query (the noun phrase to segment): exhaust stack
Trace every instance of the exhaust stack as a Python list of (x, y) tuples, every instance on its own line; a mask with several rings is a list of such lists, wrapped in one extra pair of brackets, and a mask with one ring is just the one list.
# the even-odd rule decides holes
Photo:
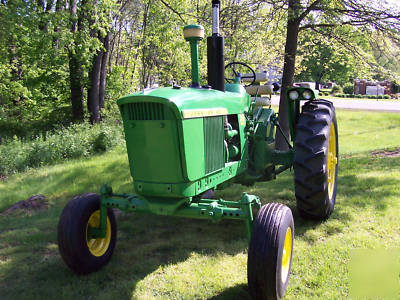
[(212, 36), (207, 38), (207, 56), (208, 78), (208, 85), (217, 90), (225, 91), (224, 72), (224, 39), (219, 33), (219, 22), (220, 0), (212, 0)]

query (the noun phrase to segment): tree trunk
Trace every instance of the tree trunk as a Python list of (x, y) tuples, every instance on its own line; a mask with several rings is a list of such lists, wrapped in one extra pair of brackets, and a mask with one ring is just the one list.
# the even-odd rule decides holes
[(315, 82), (315, 88), (316, 90), (320, 90), (320, 88), (321, 82), (325, 72), (323, 71), (319, 74), (318, 75), (318, 76)]
[[(65, 0), (56, 0), (55, 11), (55, 12), (57, 15), (61, 14), (61, 12), (65, 5)], [(53, 39), (53, 47), (57, 49), (59, 48), (59, 40), (57, 36), (54, 36)], [(54, 32), (56, 33), (60, 32), (60, 29), (56, 23), (54, 27)]]
[(79, 59), (76, 54), (71, 51), (69, 53), (69, 62), (70, 84), (71, 100), (73, 119), (77, 121), (83, 121), (84, 114), (83, 111), (83, 107), (84, 97), (82, 81), (83, 81), (83, 74)]
[(39, 23), (39, 28), (40, 30), (45, 32), (46, 34), (48, 31), (48, 23), (46, 15), (48, 15), (52, 9), (53, 5), (53, 0), (47, 0), (46, 2), (43, 0), (37, 0), (37, 7), (40, 18)]
[[(89, 73), (89, 83), (87, 105), (88, 110), (90, 114), (90, 121), (92, 124), (100, 122), (101, 119), (100, 114), (100, 102), (99, 98), (100, 94), (100, 83), (103, 55), (103, 49), (98, 49), (95, 53), (92, 60), (92, 64)], [(88, 5), (88, 18), (89, 28), (92, 28), (90, 32), (90, 36), (99, 40), (102, 45), (104, 40), (101, 36), (101, 33), (96, 30), (95, 27), (97, 19), (98, 10), (97, 4), (97, 0), (92, 1), (88, 1), (92, 6)]]
[(90, 114), (90, 121), (92, 124), (100, 121), (100, 104), (99, 97), (100, 93), (99, 93), (102, 61), (103, 53), (101, 50), (98, 50), (93, 58), (93, 62), (91, 70), (89, 75), (90, 85), (88, 92), (88, 97), (87, 104), (88, 110)]
[(108, 32), (105, 37), (103, 43), (104, 48), (102, 56), (101, 68), (100, 75), (99, 99), (99, 103), (100, 109), (104, 108), (105, 96), (106, 81), (107, 71), (107, 66), (109, 54), (110, 34), (110, 32)]
[[(23, 70), (22, 68), (21, 59), (17, 52), (17, 49), (11, 36), (9, 41), (9, 45), (10, 61), (9, 60), (11, 77), (10, 80), (13, 81), (21, 81), (22, 79)], [(24, 101), (23, 100), (20, 93), (14, 91), (13, 94), (12, 100), (13, 106), (18, 106), (20, 102), (20, 101)], [(21, 110), (16, 114), (19, 116), (21, 115)]]
[[(140, 87), (142, 88), (146, 88), (148, 83), (147, 69), (146, 52), (146, 47), (142, 46), (141, 48), (142, 56), (141, 58), (142, 62), (141, 77)], [(148, 13), (150, 8), (151, 2), (151, 0), (149, 0), (147, 4), (145, 5), (143, 15), (143, 23), (142, 36), (141, 41), (142, 39), (142, 45), (145, 45), (146, 34), (147, 24)]]
[[(82, 121), (84, 116), (83, 115), (83, 103), (84, 99), (83, 88), (83, 72), (79, 55), (78, 48), (75, 41), (74, 46), (73, 44), (74, 49), (69, 49), (68, 55), (69, 57), (70, 88), (71, 96), (71, 101), (73, 117), (74, 120)], [(78, 31), (79, 25), (78, 27), (79, 19), (77, 22), (77, 0), (70, 0), (71, 31), (72, 34), (74, 34)]]
[[(286, 94), (289, 87), (293, 85), (295, 68), (295, 62), (297, 47), (299, 28), (300, 20), (297, 16), (298, 8), (300, 5), (300, 0), (290, 0), (288, 8), (288, 16), (286, 40), (285, 48), (284, 63), (281, 92), (280, 94), (279, 115), (279, 123), (286, 137), (289, 137), (289, 129), (287, 105)], [(283, 136), (277, 130), (275, 146), (277, 150), (287, 150), (288, 146)]]
[(120, 51), (121, 47), (120, 49), (121, 34), (122, 30), (120, 27), (118, 34), (117, 46), (117, 50), (116, 50), (117, 52), (115, 61), (115, 65), (118, 66), (119, 64)]

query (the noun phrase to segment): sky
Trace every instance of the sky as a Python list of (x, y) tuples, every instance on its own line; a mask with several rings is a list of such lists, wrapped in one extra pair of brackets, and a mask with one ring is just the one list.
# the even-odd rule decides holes
[(387, 2), (391, 7), (395, 7), (399, 8), (400, 6), (400, 0), (386, 0), (380, 1), (378, 0), (378, 2)]

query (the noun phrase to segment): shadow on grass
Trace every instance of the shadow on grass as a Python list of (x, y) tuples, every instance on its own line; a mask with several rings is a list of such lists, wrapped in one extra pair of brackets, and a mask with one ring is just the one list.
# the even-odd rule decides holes
[[(0, 292), (2, 299), (29, 298), (89, 298), (94, 297), (130, 299), (136, 288), (137, 283), (162, 266), (174, 265), (187, 260), (192, 253), (211, 255), (222, 253), (233, 255), (245, 252), (248, 247), (243, 222), (225, 221), (218, 224), (212, 224), (206, 221), (131, 214), (118, 217), (118, 238), (114, 255), (110, 263), (100, 271), (86, 276), (77, 276), (68, 269), (59, 256), (56, 240), (56, 232), (58, 219), (70, 193), (91, 190), (105, 179), (113, 185), (125, 189), (130, 185), (126, 170), (119, 172), (126, 164), (114, 160), (103, 166), (100, 173), (98, 167), (82, 169), (79, 165), (67, 174), (62, 169), (50, 174), (25, 179), (27, 185), (40, 185), (44, 190), (51, 191), (54, 197), (61, 197), (49, 210), (32, 216), (18, 217), (14, 216), (0, 217)], [(304, 240), (311, 244), (315, 243), (321, 235), (330, 236), (340, 233), (355, 217), (358, 209), (372, 208), (378, 212), (383, 212), (388, 208), (387, 197), (397, 193), (392, 187), (397, 185), (397, 180), (386, 177), (372, 176), (374, 170), (381, 171), (400, 166), (400, 160), (367, 158), (347, 158), (340, 163), (344, 175), (340, 175), (336, 208), (329, 220), (322, 222), (312, 222), (301, 219), (297, 213), (294, 198), (292, 174), (288, 172), (284, 174), (273, 183), (260, 183), (250, 188), (236, 186), (216, 194), (228, 200), (239, 200), (241, 193), (245, 191), (261, 196), (263, 204), (270, 202), (280, 202), (289, 206), (293, 212), (296, 229), (296, 238)], [(223, 291), (210, 299), (249, 299), (247, 285), (239, 284)], [(72, 181), (80, 187), (68, 188)]]
[[(378, 214), (384, 214), (386, 210), (390, 209), (390, 205), (389, 198), (400, 198), (400, 194), (399, 189), (396, 189), (399, 183), (398, 179), (390, 175), (391, 170), (400, 170), (400, 159), (396, 158), (381, 158), (369, 156), (363, 154), (362, 157), (352, 157), (341, 160), (336, 203), (334, 211), (328, 220), (316, 222), (302, 219), (298, 213), (296, 207), (292, 175), (287, 172), (275, 182), (271, 184), (261, 184), (256, 186), (251, 192), (258, 195), (263, 198), (268, 200), (262, 203), (273, 202), (278, 202), (283, 203), (291, 208), (295, 223), (295, 233), (296, 239), (300, 239), (312, 245), (317, 242), (320, 238), (327, 238), (334, 235), (342, 233), (346, 226), (350, 226), (355, 222), (362, 222), (362, 220), (357, 220), (358, 212), (368, 209)], [(222, 293), (210, 299), (247, 299), (248, 295), (247, 289), (247, 285), (237, 285), (224, 290)], [(240, 191), (245, 188), (238, 188)], [(268, 193), (266, 188), (268, 185)]]
[(0, 292), (2, 299), (61, 298), (89, 298), (111, 293), (114, 298), (118, 296), (122, 299), (130, 299), (137, 283), (156, 270), (161, 266), (173, 265), (187, 260), (193, 252), (212, 256), (218, 253), (233, 255), (246, 251), (247, 243), (243, 222), (225, 221), (215, 225), (204, 221), (173, 218), (131, 214), (118, 216), (118, 235), (117, 244), (113, 257), (108, 265), (98, 272), (84, 276), (78, 276), (71, 272), (64, 263), (59, 255), (56, 240), (56, 229), (61, 208), (57, 207), (33, 216), (27, 216), (19, 221), (10, 216), (0, 219), (0, 235), (2, 239), (0, 253)]
[(209, 300), (249, 300), (253, 299), (250, 296), (248, 292), (248, 288), (247, 284), (240, 284), (233, 287), (228, 288), (218, 295), (209, 298)]

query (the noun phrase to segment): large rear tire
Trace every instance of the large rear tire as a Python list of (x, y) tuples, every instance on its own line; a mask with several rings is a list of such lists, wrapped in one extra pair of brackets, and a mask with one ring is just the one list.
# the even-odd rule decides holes
[(285, 293), (289, 280), (289, 276), (291, 268), (294, 232), (294, 223), (291, 211), (288, 207), (277, 203), (271, 203), (261, 207), (253, 224), (253, 228), (248, 253), (248, 263), (247, 270), (249, 291), (253, 299), (258, 300), (264, 300), (281, 299)]
[(294, 170), (295, 192), (297, 203), (297, 208), (301, 216), (307, 219), (322, 220), (326, 219), (330, 216), (334, 209), (336, 198), (338, 167), (338, 134), (336, 116), (334, 107), (332, 103), (326, 100), (315, 100), (304, 104), (296, 129), (296, 138), (294, 148)]
[(104, 238), (92, 238), (88, 237), (88, 227), (90, 226), (95, 228), (99, 226), (100, 218), (100, 196), (96, 194), (84, 194), (74, 197), (65, 207), (60, 218), (58, 226), (58, 242), (60, 254), (67, 265), (75, 272), (79, 274), (87, 274), (98, 270), (108, 263), (111, 258), (116, 242), (116, 233), (117, 231), (115, 217), (112, 209), (107, 209), (106, 234)]

